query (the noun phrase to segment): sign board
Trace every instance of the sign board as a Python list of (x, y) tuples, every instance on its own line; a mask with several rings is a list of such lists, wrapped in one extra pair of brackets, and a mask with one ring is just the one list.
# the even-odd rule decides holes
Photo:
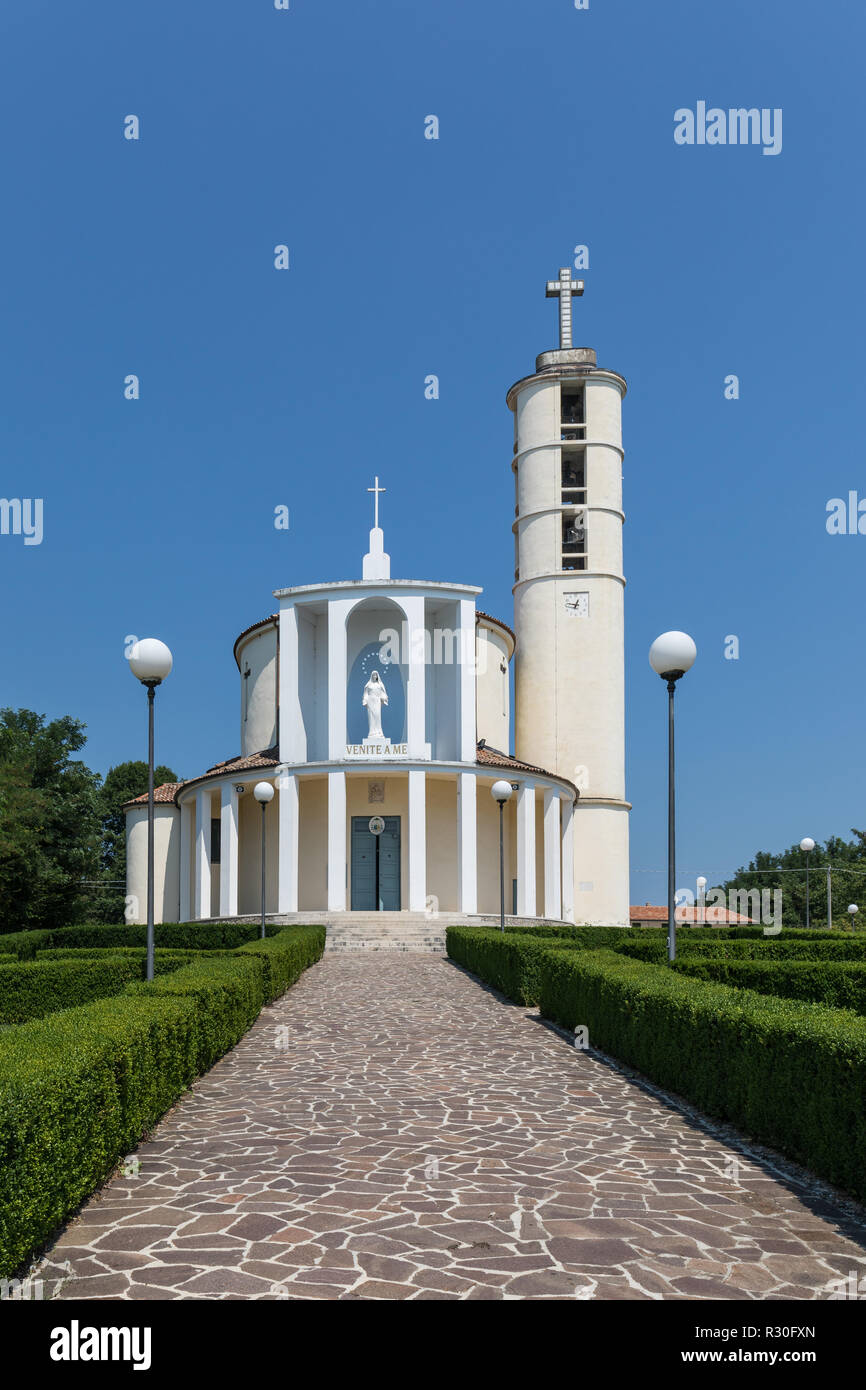
[(370, 819), (368, 827), (371, 833), (377, 836), (383, 832), (385, 827), (385, 823), (383, 818), (379, 816), (375, 816)]

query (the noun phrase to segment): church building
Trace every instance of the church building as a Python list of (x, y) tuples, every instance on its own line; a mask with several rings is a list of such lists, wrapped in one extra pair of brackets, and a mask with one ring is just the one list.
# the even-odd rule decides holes
[[(233, 644), (240, 696), (240, 754), (188, 780), (159, 787), (155, 794), (155, 897), (157, 921), (226, 919), (260, 912), (262, 833), (266, 838), (266, 912), (284, 919), (343, 921), (378, 911), (468, 921), (497, 917), (500, 909), (499, 808), (491, 788), (503, 779), (512, 789), (504, 810), (505, 913), (527, 919), (628, 926), (628, 803), (625, 799), (621, 404), (627, 387), (621, 375), (597, 366), (594, 350), (572, 347), (572, 300), (584, 287), (566, 267), (546, 290), (559, 300), (560, 347), (538, 356), (533, 373), (517, 381), (506, 394), (514, 419), (512, 466), (515, 488), (513, 618), (511, 625), (479, 608), (480, 586), (463, 582), (393, 578), (380, 521), (380, 480), (372, 487), (374, 522), (359, 578), (277, 589), (275, 610), (242, 632)], [(147, 868), (147, 795), (126, 805), (129, 919), (144, 921)], [(252, 789), (265, 780), (275, 792), (263, 815)], [(514, 666), (513, 746), (509, 669)]]

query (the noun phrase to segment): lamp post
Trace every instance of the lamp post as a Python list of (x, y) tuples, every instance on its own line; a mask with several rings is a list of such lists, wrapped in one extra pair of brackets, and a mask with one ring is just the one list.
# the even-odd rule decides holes
[(827, 869), (827, 924), (828, 930), (832, 930), (832, 871), (831, 866), (828, 862)]
[(148, 821), (147, 844), (147, 917), (146, 940), (146, 980), (154, 979), (154, 699), (155, 689), (172, 670), (172, 655), (166, 644), (156, 638), (146, 638), (135, 642), (128, 655), (130, 670), (147, 689), (148, 709)]
[(815, 841), (809, 837), (804, 837), (800, 843), (800, 848), (804, 853), (806, 857), (806, 929), (809, 930), (810, 926), (810, 892), (809, 877), (810, 853), (815, 849)]
[(707, 879), (703, 876), (699, 876), (696, 881), (698, 890), (699, 924), (701, 926), (705, 925), (705, 903), (706, 899), (705, 892), (707, 884)]
[(674, 746), (674, 695), (677, 681), (693, 666), (697, 653), (695, 643), (691, 637), (681, 631), (669, 631), (659, 636), (650, 647), (649, 660), (652, 668), (667, 684), (668, 698), (668, 960), (674, 962), (676, 951), (675, 910), (675, 769)]
[(855, 929), (855, 917), (859, 910), (858, 904), (850, 904), (847, 909), (850, 919), (852, 933)]
[(505, 892), (504, 869), (504, 832), (503, 828), (504, 812), (504, 806), (512, 794), (512, 788), (509, 782), (502, 780), (497, 780), (491, 789), (492, 795), (499, 808), (499, 848), (500, 870), (500, 929), (504, 933), (505, 922)]
[(274, 798), (274, 789), (272, 784), (264, 780), (255, 785), (253, 793), (255, 800), (261, 804), (262, 813), (261, 826), (261, 925), (260, 935), (263, 940), (266, 934), (266, 824), (265, 817), (267, 805)]

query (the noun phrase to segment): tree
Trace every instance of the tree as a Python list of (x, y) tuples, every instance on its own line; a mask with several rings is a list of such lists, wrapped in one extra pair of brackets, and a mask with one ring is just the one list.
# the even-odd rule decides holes
[[(853, 840), (848, 841), (832, 835), (823, 845), (817, 842), (809, 857), (810, 905), (810, 924), (817, 928), (827, 925), (827, 865), (832, 865), (832, 912), (833, 926), (850, 926), (847, 910), (849, 904), (856, 903), (862, 912), (866, 897), (866, 832), (852, 829)], [(782, 890), (782, 925), (786, 928), (805, 926), (806, 876), (806, 855), (797, 842), (781, 853), (758, 852), (747, 868), (742, 867), (722, 886), (726, 894), (738, 890)]]
[[(124, 919), (126, 868), (126, 836), (125, 815), (122, 808), (124, 804), (147, 791), (148, 781), (147, 763), (143, 761), (128, 761), (110, 768), (100, 789), (99, 804), (101, 828), (100, 867), (104, 884), (93, 904), (92, 920), (122, 923)], [(154, 786), (180, 780), (168, 766), (159, 765), (154, 771)]]
[(88, 906), (85, 880), (97, 872), (99, 860), (98, 776), (71, 756), (82, 748), (86, 740), (83, 723), (68, 716), (47, 723), (45, 717), (27, 709), (0, 708), (0, 932), (47, 926), (58, 926), (81, 920)]

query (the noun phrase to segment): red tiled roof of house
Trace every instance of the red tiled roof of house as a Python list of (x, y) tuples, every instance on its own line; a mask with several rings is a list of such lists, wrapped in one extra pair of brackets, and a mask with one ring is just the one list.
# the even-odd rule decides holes
[[(707, 905), (704, 910), (704, 920), (706, 925), (754, 925), (754, 919), (730, 911), (719, 906)], [(668, 906), (646, 905), (630, 906), (630, 920), (635, 921), (668, 923)], [(676, 908), (675, 920), (682, 923), (695, 924), (700, 922), (699, 907), (686, 905)]]
[[(154, 789), (154, 803), (169, 803), (174, 801), (176, 793), (184, 784), (180, 782), (171, 782), (162, 784)], [(147, 802), (148, 798), (147, 791), (125, 803), (124, 806), (130, 806)]]
[(548, 777), (555, 777), (560, 781), (566, 782), (570, 786), (575, 785), (568, 779), (560, 776), (540, 767), (521, 761), (499, 750), (478, 746), (476, 753), (476, 762), (482, 766), (498, 767), (506, 770), (511, 769), (516, 771), (533, 773)]
[[(229, 773), (245, 771), (258, 768), (272, 768), (278, 765), (277, 748), (246, 756), (237, 756), (211, 767), (202, 775), (177, 783), (167, 783), (155, 789), (154, 796), (155, 802), (167, 803), (176, 802), (178, 792), (182, 789)], [(125, 803), (124, 807), (147, 802), (147, 792)]]

